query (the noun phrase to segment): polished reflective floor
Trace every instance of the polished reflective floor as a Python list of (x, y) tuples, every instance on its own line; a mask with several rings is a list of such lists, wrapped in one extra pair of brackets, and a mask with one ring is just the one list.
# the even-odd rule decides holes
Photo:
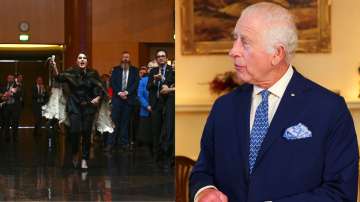
[(0, 201), (117, 201), (174, 201), (175, 195), (173, 170), (164, 170), (158, 167), (144, 148), (136, 148), (131, 152), (114, 152), (111, 156), (105, 155), (102, 151), (101, 141), (94, 141), (92, 150), (88, 164), (89, 168), (86, 173), (81, 170), (72, 168), (71, 161), (67, 151), (66, 136), (61, 134), (55, 139), (48, 139), (46, 134), (34, 136), (31, 129), (20, 129), (17, 140), (6, 141), (4, 137), (0, 137)]

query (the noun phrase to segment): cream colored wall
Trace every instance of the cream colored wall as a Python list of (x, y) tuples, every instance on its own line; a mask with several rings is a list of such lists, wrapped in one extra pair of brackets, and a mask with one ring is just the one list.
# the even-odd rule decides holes
[[(359, 89), (359, 77), (357, 71), (358, 66), (360, 66), (360, 23), (355, 23), (356, 19), (360, 19), (360, 1), (356, 0), (350, 0), (346, 1), (332, 1), (332, 42), (332, 52), (328, 54), (298, 54), (294, 59), (293, 64), (299, 72), (311, 79), (330, 89), (338, 89), (347, 101), (360, 101), (357, 97)], [(232, 60), (226, 55), (219, 55), (187, 56), (181, 55), (180, 13), (179, 12), (180, 0), (175, 1), (176, 22), (175, 24), (176, 34), (176, 103), (177, 107), (176, 114), (176, 155), (185, 155), (194, 158), (198, 155), (199, 149), (199, 141), (205, 120), (207, 115), (206, 110), (201, 112), (189, 112), (189, 110), (182, 110), (197, 106), (208, 106), (213, 102), (214, 98), (209, 92), (207, 82), (211, 81), (215, 74), (223, 72), (232, 69)], [(360, 112), (352, 110), (352, 114), (356, 113), (355, 119), (355, 124), (358, 130), (360, 120), (356, 118), (360, 116)]]
[(193, 159), (196, 159), (200, 149), (200, 140), (203, 127), (208, 115), (208, 111), (198, 112), (182, 112), (176, 111), (176, 126), (175, 130), (176, 138), (176, 155), (182, 155), (187, 156)]

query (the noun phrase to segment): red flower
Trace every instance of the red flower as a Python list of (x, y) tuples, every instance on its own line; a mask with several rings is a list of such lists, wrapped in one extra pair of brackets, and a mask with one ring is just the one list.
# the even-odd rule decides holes
[(236, 75), (236, 72), (232, 71), (228, 71), (220, 74), (217, 74), (213, 80), (209, 83), (210, 92), (216, 94), (220, 94), (232, 91), (233, 90), (237, 87), (243, 83), (243, 82), (238, 79)]

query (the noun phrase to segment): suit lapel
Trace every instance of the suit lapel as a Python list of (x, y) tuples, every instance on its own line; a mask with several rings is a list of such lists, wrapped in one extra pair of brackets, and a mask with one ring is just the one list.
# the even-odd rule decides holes
[(127, 83), (127, 88), (128, 88), (130, 83), (132, 83), (132, 78), (133, 72), (131, 67), (129, 67), (128, 72), (128, 76), (127, 80), (128, 78)]
[(285, 130), (289, 125), (293, 121), (300, 115), (306, 101), (306, 97), (304, 92), (307, 87), (304, 79), (298, 72), (294, 71), (294, 73), (286, 89), (270, 125), (267, 133), (261, 147), (253, 170), (253, 175), (256, 171), (257, 165), (261, 163), (261, 160), (272, 145), (275, 141), (282, 137)]
[(124, 72), (122, 67), (120, 65), (120, 77), (119, 81), (120, 85), (120, 91), (122, 89), (122, 85), (123, 73)]
[(244, 167), (246, 175), (247, 177), (249, 174), (249, 165), (248, 161), (249, 157), (249, 126), (250, 120), (249, 122), (250, 117), (251, 99), (253, 86), (252, 85), (244, 84), (243, 86), (239, 87), (239, 92), (237, 95), (237, 99), (235, 99), (235, 104), (234, 102), (235, 107), (234, 114), (235, 118), (236, 134), (238, 134), (241, 148), (241, 154), (244, 160), (242, 163), (245, 165)]
[(170, 67), (168, 65), (164, 65), (166, 66), (165, 69), (165, 80), (169, 80), (168, 79), (170, 75), (169, 71), (170, 73)]

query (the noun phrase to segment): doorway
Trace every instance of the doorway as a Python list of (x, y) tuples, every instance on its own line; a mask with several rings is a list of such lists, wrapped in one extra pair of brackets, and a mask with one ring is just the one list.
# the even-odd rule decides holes
[(168, 60), (173, 61), (175, 60), (175, 44), (173, 43), (139, 43), (139, 66), (143, 65), (147, 65), (149, 61), (154, 60), (155, 58), (155, 54), (158, 49), (162, 49), (166, 51)]
[(53, 54), (55, 54), (60, 68), (62, 63), (62, 52), (53, 53), (55, 52), (43, 52), (41, 53), (0, 53), (0, 86), (6, 85), (6, 79), (7, 75), (11, 74), (16, 75), (20, 74), (23, 75), (23, 93), (24, 105), (21, 111), (21, 115), (19, 123), (19, 127), (23, 128), (26, 127), (34, 127), (34, 121), (32, 109), (32, 89), (35, 84), (35, 80), (40, 75), (43, 79), (45, 84), (50, 91), (50, 84), (49, 79), (50, 73), (49, 68), (47, 64), (47, 59)]

